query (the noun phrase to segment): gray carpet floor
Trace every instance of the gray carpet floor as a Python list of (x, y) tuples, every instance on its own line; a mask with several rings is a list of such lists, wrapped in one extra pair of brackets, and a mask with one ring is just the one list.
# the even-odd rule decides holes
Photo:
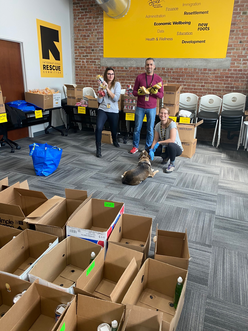
[[(95, 142), (93, 132), (79, 131), (64, 137), (52, 130), (50, 134), (20, 140), (21, 149), (12, 154), (8, 146), (0, 147), (0, 179), (8, 176), (10, 184), (27, 179), (31, 190), (40, 190), (49, 198), (55, 195), (64, 196), (64, 188), (70, 188), (87, 190), (95, 198), (125, 202), (125, 212), (130, 214), (153, 217), (153, 237), (158, 223), (159, 229), (183, 232), (187, 229), (191, 257), (185, 303), (177, 331), (218, 331), (222, 330), (235, 331), (248, 330), (248, 215), (247, 211), (248, 201), (248, 152), (241, 147), (237, 152), (235, 145), (223, 144), (217, 150), (207, 142), (198, 142), (195, 155), (190, 159), (178, 157), (176, 161), (176, 170), (170, 174), (164, 173), (160, 158), (156, 157), (153, 163), (153, 168), (160, 171), (153, 178), (149, 178), (138, 186), (126, 186), (121, 183), (121, 174), (137, 165), (138, 154), (132, 155), (127, 152), (133, 147), (130, 139), (125, 145), (120, 140), (120, 149), (106, 143), (102, 147), (103, 158), (99, 159), (95, 157)], [(59, 146), (64, 150), (58, 170), (48, 177), (36, 177), (28, 146), (34, 142)], [(154, 248), (152, 243), (150, 254), (152, 256)], [(145, 147), (143, 139), (139, 148)]]

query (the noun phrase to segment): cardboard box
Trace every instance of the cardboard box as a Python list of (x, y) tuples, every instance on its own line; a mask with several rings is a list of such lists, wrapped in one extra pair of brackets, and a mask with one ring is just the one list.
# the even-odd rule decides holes
[(98, 108), (98, 103), (97, 98), (95, 98), (91, 96), (88, 96), (88, 95), (84, 97), (87, 99), (88, 103), (88, 107), (93, 108)]
[(177, 116), (179, 111), (179, 103), (175, 104), (165, 104), (164, 102), (163, 106), (169, 109), (169, 115), (173, 117)]
[(1, 225), (0, 226), (0, 248), (1, 248), (5, 245), (20, 233), (21, 233), (21, 230), (16, 229)]
[(0, 199), (1, 203), (11, 204), (12, 205), (16, 205), (20, 207), (24, 215), (27, 216), (40, 206), (45, 202), (48, 200), (44, 194), (42, 192), (21, 188), (19, 183), (15, 184), (17, 185), (13, 185), (5, 189), (4, 191), (0, 192)]
[(196, 123), (188, 123), (190, 124), (182, 123), (177, 123), (177, 127), (179, 135), (181, 142), (193, 142), (195, 138), (196, 134), (196, 128), (203, 123), (203, 120), (200, 121)]
[(3, 94), (1, 88), (1, 84), (0, 87), (0, 114), (5, 113), (6, 113), (6, 111), (5, 107)]
[(58, 236), (60, 241), (64, 239), (66, 235), (65, 227), (66, 223), (70, 217), (76, 210), (87, 198), (87, 191), (70, 189), (65, 189), (65, 194), (66, 198), (56, 196), (48, 200), (39, 207), (25, 218), (25, 222), (31, 227), (32, 225), (36, 230)]
[(0, 192), (7, 188), (8, 186), (9, 188), (8, 181), (8, 177), (5, 178), (1, 180), (0, 181)]
[(140, 216), (126, 214), (122, 214), (117, 224), (111, 234), (108, 241), (109, 243), (112, 242), (118, 245), (142, 252), (144, 255), (144, 261), (147, 257), (149, 252), (151, 241), (152, 219), (153, 218)]
[(69, 331), (97, 331), (98, 326), (103, 323), (106, 323), (110, 325), (113, 320), (116, 320), (118, 323), (118, 331), (120, 331), (125, 312), (125, 308), (123, 305), (111, 302), (108, 302), (94, 298), (82, 295), (78, 295), (76, 300), (73, 301), (64, 316), (60, 321), (58, 328), (60, 331), (64, 330)]
[(197, 142), (197, 138), (196, 140), (195, 138), (193, 142), (182, 142), (182, 146), (184, 150), (183, 151), (181, 155), (179, 156), (184, 157), (190, 158), (195, 154)]
[(111, 131), (109, 131), (103, 130), (102, 133), (102, 139), (101, 141), (102, 143), (113, 144), (112, 136)]
[(40, 259), (29, 273), (29, 281), (34, 282), (37, 278), (40, 284), (70, 293), (74, 293), (74, 286), (80, 276), (85, 270), (94, 266), (94, 261), (90, 265), (91, 252), (95, 252), (97, 259), (97, 256), (101, 250), (100, 246), (90, 242), (74, 237), (68, 237), (61, 242), (52, 250)]
[[(175, 330), (184, 304), (185, 295), (188, 271), (159, 261), (148, 258), (145, 262), (131, 285), (122, 302), (123, 304), (127, 305), (127, 304), (139, 306), (146, 308), (163, 312), (163, 319), (168, 326), (169, 331)], [(180, 298), (176, 310), (173, 305), (176, 285), (178, 277), (183, 277), (183, 286)]]
[[(28, 289), (30, 286), (32, 284), (26, 281), (13, 277), (10, 275), (0, 273), (0, 320), (13, 305), (14, 304), (13, 300), (16, 295), (20, 294), (24, 291)], [(7, 330), (5, 329), (0, 329), (3, 330)]]
[(65, 315), (67, 307), (56, 322), (55, 314), (56, 308), (61, 304), (67, 304), (69, 307), (69, 303), (76, 298), (72, 295), (34, 283), (28, 289), (16, 303), (12, 307), (0, 320), (0, 330), (8, 330), (23, 331), (25, 330), (40, 331), (44, 330), (49, 331), (53, 331), (58, 330), (57, 327), (61, 320)]
[[(67, 98), (70, 97), (78, 98), (82, 99), (83, 97), (83, 89), (84, 85), (80, 84), (76, 85), (77, 84), (63, 84), (66, 86), (67, 90)], [(68, 105), (68, 102), (67, 103)]]
[(126, 308), (126, 312), (125, 319), (123, 325), (122, 331), (138, 331), (142, 330), (157, 331), (161, 331), (163, 314), (164, 313), (146, 309), (142, 307), (127, 305)]
[(104, 250), (94, 260), (95, 264), (90, 273), (84, 272), (77, 281), (75, 291), (75, 293), (85, 294), (109, 301), (120, 303), (136, 275), (143, 259), (143, 254), (139, 252), (124, 247), (109, 243), (108, 251), (104, 262)]
[(156, 233), (156, 237), (154, 237), (155, 245), (154, 259), (163, 262), (188, 270), (188, 266), (190, 258), (188, 243), (187, 230), (185, 233), (179, 232), (175, 232), (159, 230), (157, 226)]
[(58, 244), (58, 238), (54, 236), (44, 233), (27, 229), (23, 231), (17, 236), (0, 249), (0, 271), (10, 274), (25, 280), (28, 280), (28, 273), (32, 268), (39, 260), (43, 256)]
[(24, 230), (28, 228), (28, 226), (24, 220), (25, 220), (25, 216), (23, 212), (20, 207), (21, 206), (15, 205), (0, 203), (0, 225), (3, 225), (8, 227), (15, 228), (20, 230)]
[(28, 92), (25, 92), (25, 101), (29, 102), (34, 104), (42, 109), (46, 109), (57, 108), (61, 107), (61, 93), (57, 93), (48, 95), (36, 94)]
[(120, 216), (124, 211), (124, 203), (117, 202), (105, 200), (88, 198), (77, 210), (77, 212), (72, 215), (68, 221), (66, 225), (66, 236), (75, 236), (87, 240), (89, 240), (106, 248), (107, 241)]
[(180, 84), (166, 84), (168, 85), (164, 85), (164, 95), (163, 100), (164, 104), (177, 104), (179, 103), (180, 95), (182, 87)]

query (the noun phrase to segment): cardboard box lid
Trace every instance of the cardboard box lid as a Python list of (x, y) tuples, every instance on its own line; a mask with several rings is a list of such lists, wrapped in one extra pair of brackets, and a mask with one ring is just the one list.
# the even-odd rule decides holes
[(176, 125), (177, 123), (177, 127), (189, 126), (193, 128), (194, 126), (194, 128), (197, 127), (203, 123), (203, 120), (200, 121), (196, 123), (178, 123), (177, 121)]
[(0, 215), (2, 214), (6, 215), (10, 215), (22, 218), (24, 219), (25, 217), (24, 213), (22, 211), (18, 205), (13, 205), (2, 203), (0, 203)]

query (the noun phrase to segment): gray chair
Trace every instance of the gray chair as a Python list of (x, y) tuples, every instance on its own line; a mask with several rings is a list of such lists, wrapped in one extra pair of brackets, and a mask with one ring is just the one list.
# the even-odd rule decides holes
[(191, 112), (192, 113), (192, 117), (195, 123), (197, 111), (198, 105), (198, 101), (199, 97), (196, 95), (192, 93), (182, 93), (180, 94), (179, 105), (179, 110), (186, 110)]

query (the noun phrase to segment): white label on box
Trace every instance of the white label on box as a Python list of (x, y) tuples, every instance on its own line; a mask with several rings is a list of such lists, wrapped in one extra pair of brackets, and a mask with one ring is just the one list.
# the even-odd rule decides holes
[(53, 94), (53, 107), (61, 107), (61, 93), (55, 93), (57, 94)]

